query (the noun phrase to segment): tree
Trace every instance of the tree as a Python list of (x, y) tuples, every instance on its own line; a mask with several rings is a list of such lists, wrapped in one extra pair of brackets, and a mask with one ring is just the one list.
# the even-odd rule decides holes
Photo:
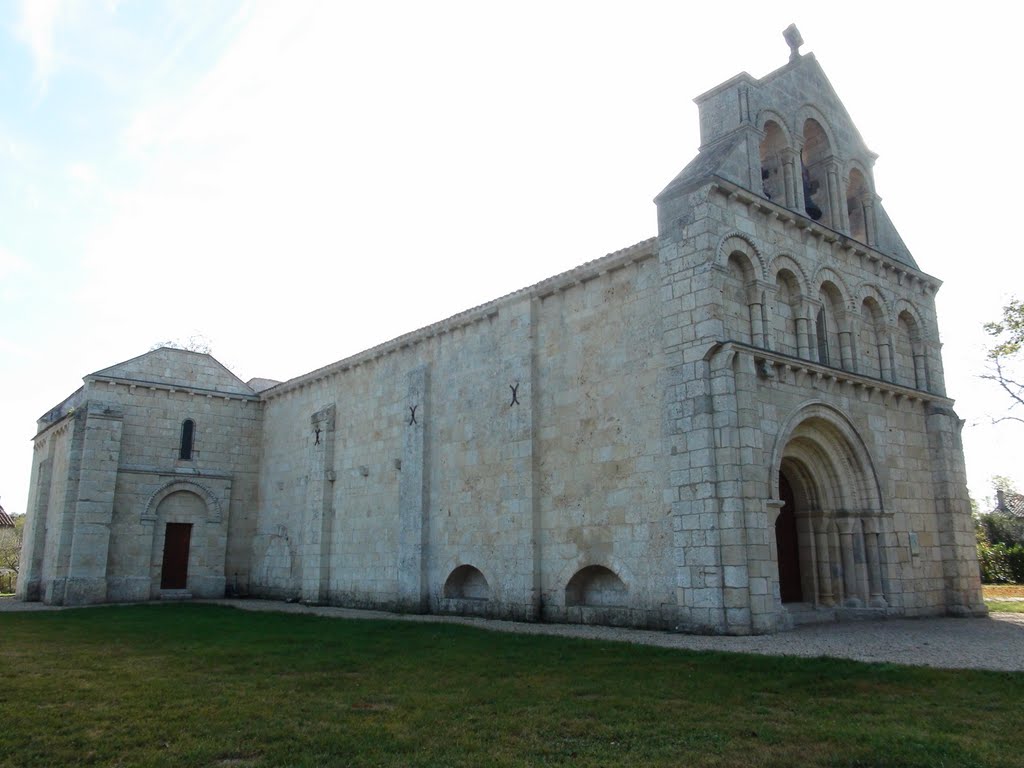
[(152, 351), (164, 347), (207, 354), (212, 354), (212, 341), (201, 333), (194, 333), (185, 340), (178, 339), (162, 341), (155, 344), (149, 349)]
[[(15, 524), (14, 528), (0, 528), (0, 573), (5, 575), (0, 575), (0, 591), (13, 591), (20, 565), (21, 549), (26, 515), (12, 516)], [(14, 577), (10, 577), (13, 572)]]
[[(995, 345), (987, 353), (992, 365), (991, 372), (982, 375), (983, 379), (996, 382), (1013, 401), (1010, 407), (1011, 411), (1018, 406), (1024, 406), (1024, 380), (1016, 371), (1020, 364), (1019, 354), (1024, 346), (1024, 301), (1013, 299), (1003, 307), (1002, 318), (998, 321), (986, 323), (984, 329), (995, 341)], [(1013, 420), (1024, 423), (1024, 416), (1011, 413), (994, 421)]]
[(984, 512), (975, 515), (975, 520), (978, 554), (983, 583), (1024, 583), (1024, 516), (1020, 512), (1022, 497), (1011, 479), (1001, 476), (995, 476), (990, 479), (998, 494), (998, 502), (986, 498)]

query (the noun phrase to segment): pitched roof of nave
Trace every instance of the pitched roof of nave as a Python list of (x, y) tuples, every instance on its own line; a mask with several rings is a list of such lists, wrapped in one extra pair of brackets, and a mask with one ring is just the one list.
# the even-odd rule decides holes
[(85, 379), (110, 379), (137, 384), (156, 384), (223, 394), (250, 396), (255, 395), (254, 391), (223, 365), (209, 354), (168, 347), (161, 347), (139, 356), (87, 375)]

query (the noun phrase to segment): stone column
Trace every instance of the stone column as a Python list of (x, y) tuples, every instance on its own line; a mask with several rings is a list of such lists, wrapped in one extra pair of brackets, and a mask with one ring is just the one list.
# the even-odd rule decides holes
[(833, 589), (833, 604), (841, 605), (845, 598), (843, 578), (844, 571), (842, 562), (840, 538), (837, 525), (829, 525), (828, 530), (830, 570)]
[(877, 608), (886, 608), (887, 604), (883, 588), (878, 540), (879, 534), (877, 520), (873, 518), (866, 518), (862, 521), (863, 525), (869, 585), (869, 606)]
[(797, 185), (797, 181), (800, 177), (797, 167), (799, 162), (794, 150), (788, 148), (782, 151), (782, 163), (784, 195), (784, 203), (787, 208), (793, 209), (797, 208), (798, 202), (798, 198), (796, 193)]
[(884, 331), (878, 335), (878, 351), (880, 374), (880, 378), (889, 381), (895, 381), (895, 377), (892, 363), (891, 344), (891, 332)]
[(818, 580), (818, 602), (826, 607), (830, 607), (834, 605), (833, 587), (831, 575), (832, 568), (831, 563), (828, 530), (828, 521), (822, 518), (814, 520), (814, 529), (816, 544), (816, 564)]
[(803, 168), (799, 147), (783, 150), (784, 161), (791, 169), (791, 176), (793, 203), (791, 207), (802, 215), (805, 215), (806, 202), (804, 197), (802, 172)]
[(862, 202), (864, 219), (866, 243), (872, 247), (877, 247), (877, 226), (875, 208), (875, 197), (872, 195), (866, 195)]
[(847, 198), (849, 187), (849, 177), (840, 173), (836, 165), (836, 170), (838, 182), (838, 200), (839, 210), (838, 219), (840, 226), (836, 228), (847, 234), (850, 234), (851, 228)]
[(806, 317), (798, 316), (795, 320), (797, 340), (797, 355), (802, 359), (808, 360), (811, 359), (809, 344), (810, 335), (808, 329), (808, 325), (809, 321)]
[(913, 360), (915, 376), (915, 388), (928, 391), (928, 378), (926, 362), (927, 358), (923, 352), (915, 351), (913, 354)]
[(328, 601), (331, 543), (333, 516), (333, 485), (335, 478), (334, 461), (335, 429), (335, 406), (331, 404), (314, 413), (310, 419), (309, 451), (308, 455), (309, 483), (302, 549), (302, 602), (317, 604)]
[(757, 347), (766, 348), (765, 338), (765, 329), (763, 321), (762, 306), (761, 299), (757, 296), (749, 305), (752, 339), (752, 344)]
[(826, 176), (828, 203), (830, 210), (830, 219), (829, 226), (836, 230), (843, 231), (849, 230), (847, 225), (845, 228), (843, 222), (844, 218), (845, 206), (841, 204), (838, 170), (838, 166), (833, 162), (829, 162), (826, 168)]
[(855, 520), (848, 518), (839, 518), (837, 522), (840, 538), (840, 549), (843, 572), (843, 584), (845, 596), (843, 603), (845, 607), (859, 608), (863, 604), (858, 596), (857, 575), (857, 570), (855, 558), (853, 537)]
[(399, 514), (400, 522), (399, 541), (398, 602), (404, 609), (422, 612), (428, 608), (427, 560), (428, 521), (427, 513), (429, 473), (426, 434), (429, 416), (428, 389), (428, 366), (423, 366), (407, 373), (407, 393), (400, 487)]
[(840, 340), (840, 367), (847, 371), (856, 372), (857, 370), (853, 349), (852, 332), (849, 330), (840, 330), (838, 335)]
[(107, 593), (106, 572), (115, 489), (120, 455), (123, 415), (119, 407), (114, 404), (92, 401), (86, 404), (85, 430), (77, 497), (74, 507), (74, 523), (67, 580), (64, 597), (64, 605), (83, 605), (105, 601)]
[(857, 580), (857, 595), (863, 605), (867, 603), (869, 592), (869, 577), (865, 550), (866, 546), (863, 529), (859, 519), (853, 519), (853, 549)]

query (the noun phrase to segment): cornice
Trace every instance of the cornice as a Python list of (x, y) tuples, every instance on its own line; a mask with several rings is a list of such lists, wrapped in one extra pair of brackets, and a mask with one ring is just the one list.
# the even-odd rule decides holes
[(777, 219), (785, 224), (806, 232), (812, 236), (871, 264), (875, 265), (877, 271), (889, 271), (901, 286), (908, 282), (916, 283), (924, 292), (934, 295), (942, 285), (941, 280), (894, 258), (843, 233), (836, 231), (790, 209), (770, 201), (721, 177), (713, 176), (710, 181), (711, 189), (730, 200), (734, 200), (771, 218)]

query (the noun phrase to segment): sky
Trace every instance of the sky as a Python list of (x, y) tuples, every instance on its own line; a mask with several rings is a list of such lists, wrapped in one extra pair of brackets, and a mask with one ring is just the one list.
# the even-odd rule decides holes
[(780, 32), (794, 21), (874, 153), (876, 191), (922, 270), (945, 281), (937, 297), (947, 388), (962, 419), (971, 496), (985, 499), (993, 474), (1024, 480), (1018, 450), (1024, 424), (991, 421), (1007, 413), (1010, 401), (980, 376), (986, 370), (984, 321), (995, 319), (1008, 298), (1024, 295), (1024, 257), (1010, 240), (1024, 158), (1019, 151), (1019, 24), (1002, 3), (930, 4), (926, 15), (910, 3), (742, 2), (515, 2), (244, 2), (240, 0), (31, 0), (0, 3), (0, 503), (12, 514), (26, 509), (36, 419), (80, 386), (84, 375), (145, 352), (160, 342), (201, 338), (238, 377), (288, 379), (657, 234), (653, 198), (696, 153), (699, 142), (694, 97), (743, 70), (759, 78), (787, 62), (789, 51)]

